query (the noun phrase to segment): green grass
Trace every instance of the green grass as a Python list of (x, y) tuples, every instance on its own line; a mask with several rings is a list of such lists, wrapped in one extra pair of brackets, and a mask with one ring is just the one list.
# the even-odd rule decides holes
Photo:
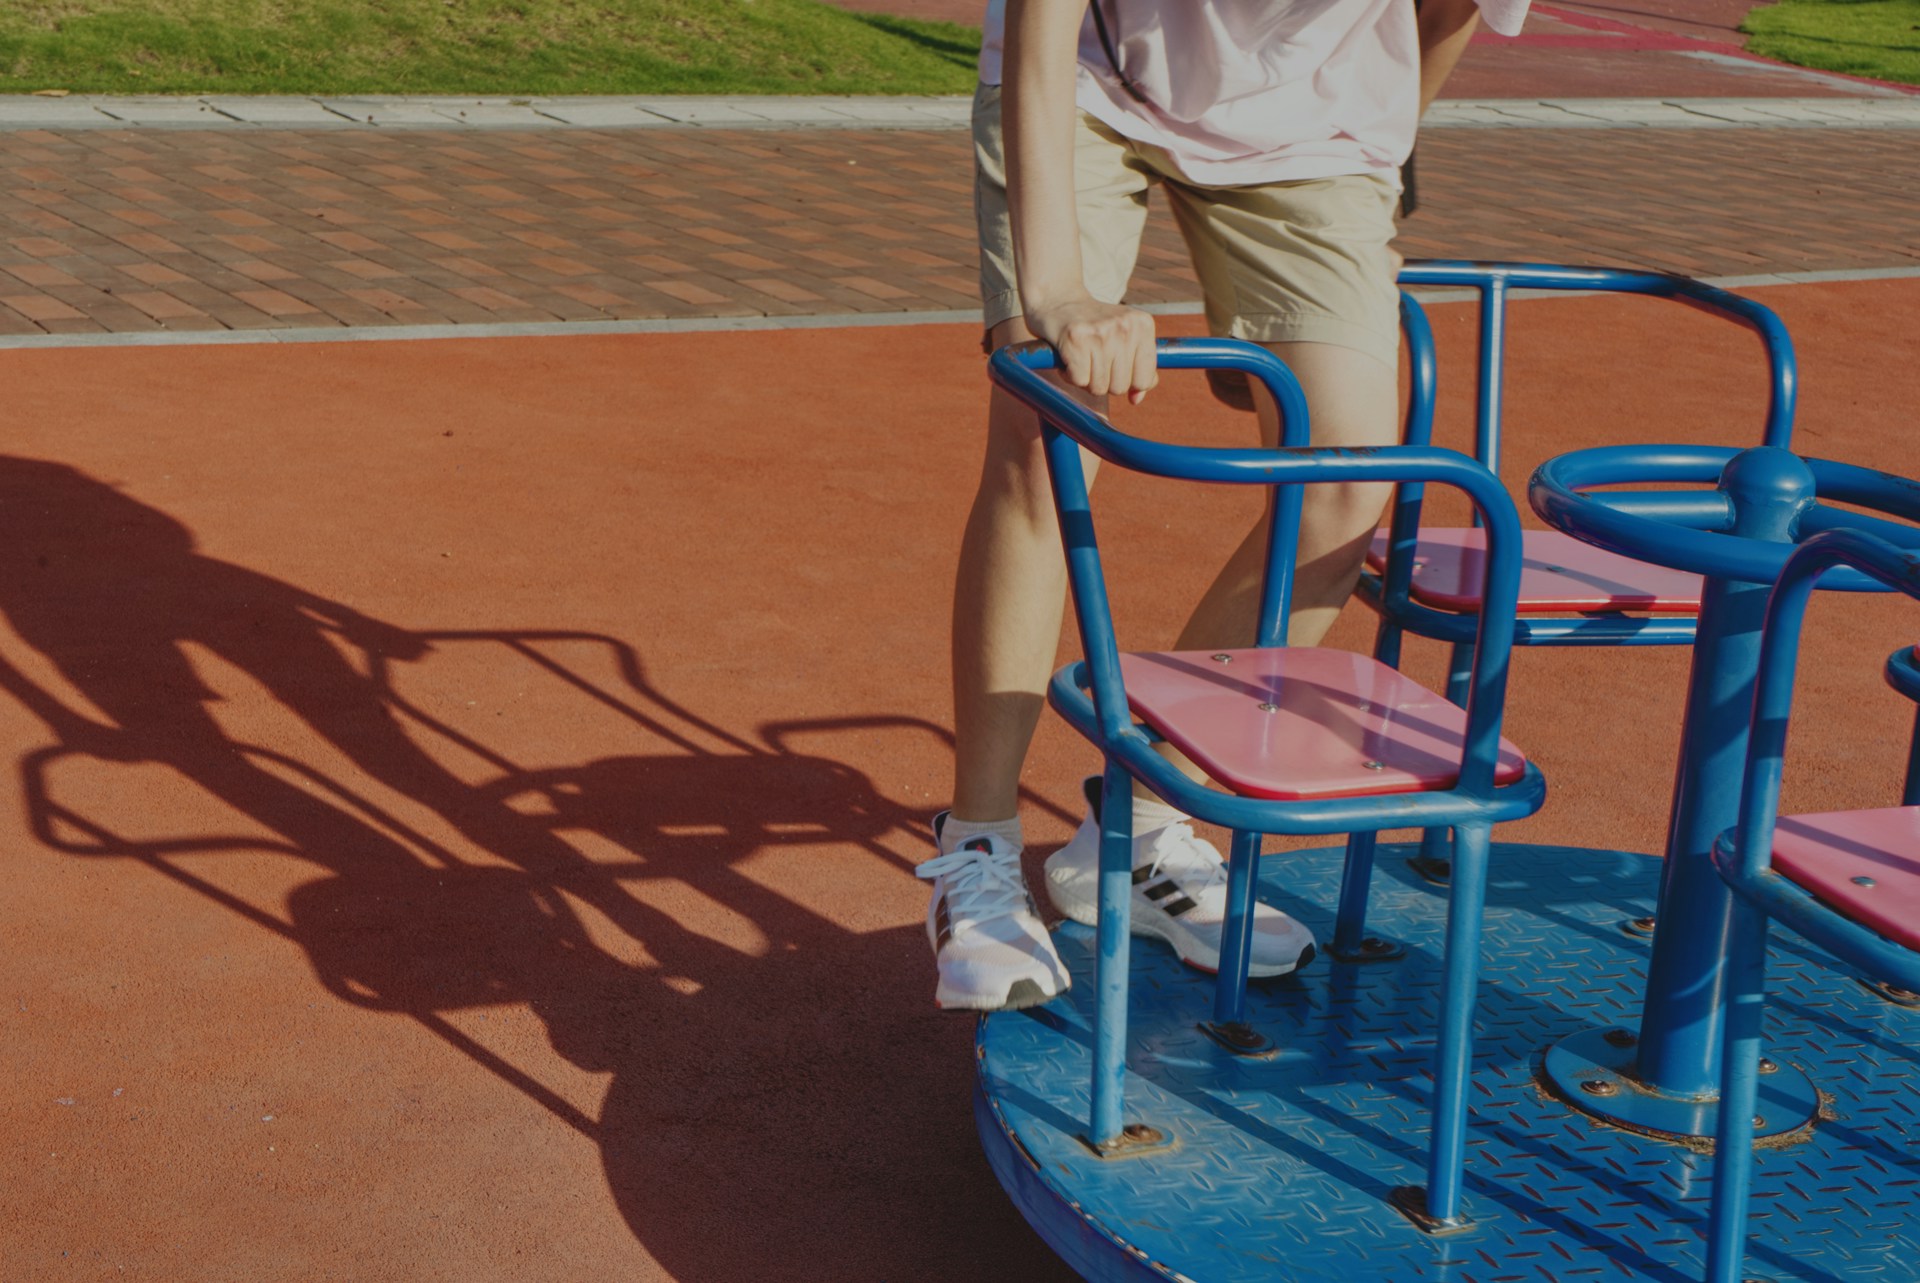
[(0, 0), (0, 92), (312, 94), (370, 93), (531, 95), (667, 93), (882, 94), (958, 93), (971, 89), (980, 36), (973, 28), (843, 11), (812, 0)]
[(1753, 53), (1813, 68), (1920, 85), (1920, 0), (1786, 0), (1750, 13), (1740, 28), (1751, 35), (1746, 47)]

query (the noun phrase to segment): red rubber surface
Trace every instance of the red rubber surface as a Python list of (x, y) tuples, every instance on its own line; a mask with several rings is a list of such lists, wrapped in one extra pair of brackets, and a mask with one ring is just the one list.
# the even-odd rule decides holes
[[(985, 379), (971, 326), (780, 333), (4, 352), (6, 449), (0, 461), (0, 1001), (0, 1128), (8, 1164), (0, 1208), (7, 1280), (648, 1280), (1064, 1280), (987, 1172), (968, 1115), (971, 1022), (935, 1011), (915, 863), (931, 853), (923, 822), (948, 794), (947, 586), (979, 456)], [(1763, 398), (1750, 336), (1660, 303), (1587, 298), (1515, 303), (1509, 398), (1515, 487), (1542, 455), (1638, 429), (1722, 444), (1751, 440)], [(1549, 777), (1548, 807), (1502, 836), (1655, 850), (1665, 819), (1686, 657), (1679, 651), (1518, 653), (1507, 730)], [(1920, 281), (1769, 288), (1801, 346), (1806, 450), (1910, 473), (1920, 373), (1901, 345), (1920, 325)], [(1886, 805), (1896, 799), (1911, 708), (1881, 684), (1883, 657), (1915, 631), (1912, 611), (1878, 598), (1814, 603), (1785, 804), (1798, 812)], [(1225, 489), (1185, 490), (1109, 471), (1095, 495), (1125, 646), (1168, 647), (1206, 577), (1257, 516), (1258, 497)], [(1049, 717), (1031, 760), (1030, 859), (1070, 833), (1090, 753)], [(1150, 397), (1137, 422), (1180, 439), (1249, 440), (1249, 426), (1183, 378)], [(1435, 308), (1444, 391), (1469, 386), (1473, 320), (1454, 305)], [(1411, 643), (1412, 675), (1436, 682), (1441, 648)], [(1466, 409), (1448, 403), (1436, 439), (1469, 440)], [(1352, 610), (1333, 641), (1364, 647), (1371, 619)]]

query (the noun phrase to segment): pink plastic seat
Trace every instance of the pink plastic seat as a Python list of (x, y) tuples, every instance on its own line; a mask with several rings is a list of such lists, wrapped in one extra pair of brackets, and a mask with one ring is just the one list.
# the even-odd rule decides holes
[(1773, 869), (1842, 915), (1909, 949), (1920, 950), (1920, 807), (1899, 807), (1781, 817), (1774, 832)]
[[(1208, 652), (1136, 653), (1120, 657), (1123, 679), (1134, 714), (1187, 754), (1215, 780), (1243, 796), (1303, 800), (1442, 790), (1455, 787), (1466, 724), (1465, 711), (1372, 658), (1338, 650), (1299, 647)], [(1521, 780), (1526, 764), (1518, 750), (1503, 738), (1495, 774), (1498, 785)]]
[[(1521, 614), (1596, 612), (1698, 613), (1702, 588), (1701, 576), (1644, 563), (1586, 544), (1562, 532), (1526, 530), (1518, 609)], [(1476, 528), (1422, 528), (1418, 540), (1410, 593), (1418, 604), (1449, 611), (1472, 611), (1479, 606), (1484, 574), (1484, 531)], [(1367, 561), (1376, 572), (1384, 572), (1389, 542), (1387, 530), (1377, 534)]]

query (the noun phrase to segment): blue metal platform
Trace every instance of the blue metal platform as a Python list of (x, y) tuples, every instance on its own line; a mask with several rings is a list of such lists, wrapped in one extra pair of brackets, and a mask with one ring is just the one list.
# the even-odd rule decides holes
[[(1236, 1058), (1195, 1027), (1212, 1012), (1213, 984), (1154, 940), (1135, 940), (1125, 1120), (1168, 1133), (1172, 1147), (1104, 1160), (1088, 1150), (1093, 931), (1067, 923), (1055, 935), (1075, 988), (1045, 1008), (990, 1016), (979, 1024), (976, 1119), (995, 1174), (1049, 1245), (1088, 1279), (1486, 1283), (1634, 1279), (1689, 1283), (1701, 1277), (1711, 1155), (1600, 1125), (1543, 1091), (1538, 1077), (1544, 1049), (1574, 1032), (1637, 1029), (1649, 944), (1622, 924), (1652, 913), (1660, 862), (1643, 854), (1496, 843), (1488, 892), (1466, 1182), (1471, 1229), (1429, 1238), (1386, 1204), (1390, 1190), (1423, 1180), (1446, 893), (1408, 868), (1417, 846), (1380, 847), (1367, 929), (1409, 945), (1404, 960), (1346, 966), (1319, 959), (1297, 976), (1250, 986), (1249, 1020), (1281, 1048), (1269, 1061)], [(1772, 944), (1767, 1056), (1806, 1072), (1830, 1102), (1812, 1135), (1759, 1155), (1746, 1272), (1769, 1283), (1920, 1280), (1920, 1011), (1885, 1001), (1783, 930)], [(1266, 857), (1259, 894), (1329, 937), (1342, 852), (1332, 849)]]

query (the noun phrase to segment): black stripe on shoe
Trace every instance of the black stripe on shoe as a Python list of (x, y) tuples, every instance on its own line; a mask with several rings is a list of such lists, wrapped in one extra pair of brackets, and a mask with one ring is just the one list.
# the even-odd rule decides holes
[(1158, 902), (1177, 892), (1178, 888), (1172, 881), (1166, 880), (1145, 889), (1144, 894), (1151, 900)]
[(1180, 916), (1196, 907), (1195, 901), (1183, 895), (1180, 899), (1172, 903), (1162, 906), (1163, 911), (1170, 917), (1176, 917)]
[(952, 936), (952, 931), (947, 899), (943, 894), (938, 903), (935, 912), (936, 931), (936, 953), (948, 943)]

